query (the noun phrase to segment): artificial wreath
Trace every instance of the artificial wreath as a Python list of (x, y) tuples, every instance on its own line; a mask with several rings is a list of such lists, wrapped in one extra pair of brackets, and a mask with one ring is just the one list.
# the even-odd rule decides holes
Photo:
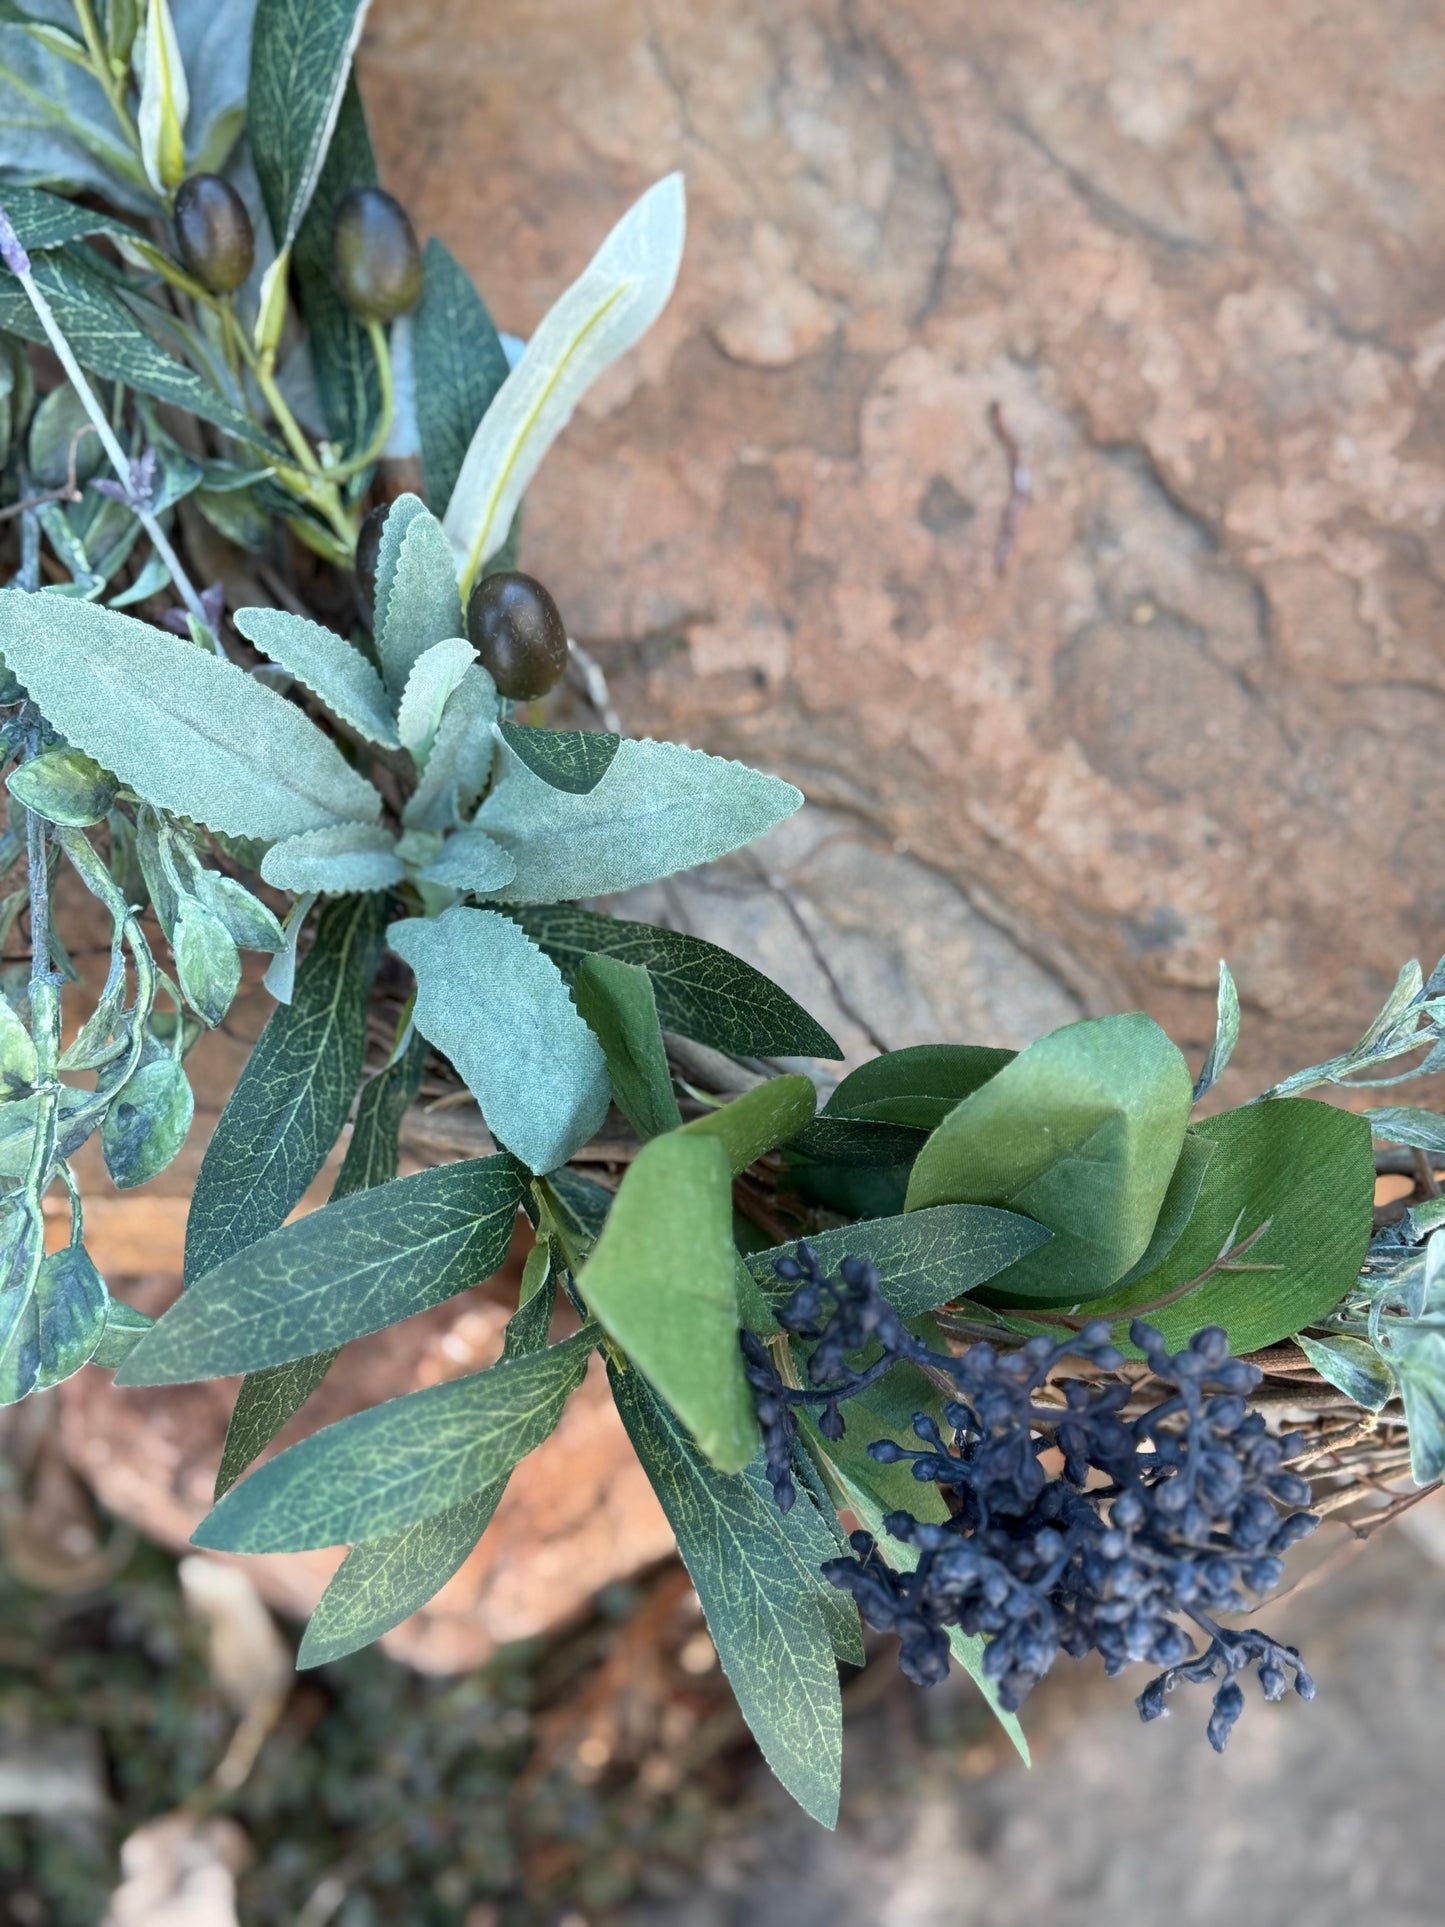
[[(836, 1044), (786, 992), (722, 948), (590, 905), (745, 846), (803, 802), (787, 781), (678, 745), (546, 725), (546, 697), (581, 661), (551, 594), (515, 564), (523, 493), (587, 385), (650, 326), (673, 288), (684, 236), (680, 177), (645, 192), (524, 345), (503, 340), (461, 266), (379, 187), (351, 65), (365, 0), (36, 0), (0, 9), (0, 435), (7, 586), (0, 594), (0, 715), (8, 804), (0, 926), (29, 940), (0, 984), (0, 1398), (11, 1403), (97, 1363), (126, 1387), (243, 1375), (202, 1546), (244, 1552), (350, 1547), (305, 1633), (302, 1665), (365, 1645), (427, 1602), (478, 1542), (517, 1461), (543, 1441), (599, 1351), (626, 1428), (671, 1522), (738, 1700), (779, 1779), (816, 1819), (836, 1817), (841, 1733), (837, 1662), (862, 1663), (860, 1621), (898, 1633), (903, 1670), (925, 1685), (962, 1663), (1023, 1749), (1016, 1710), (1060, 1650), (1159, 1669), (1138, 1700), (1147, 1720), (1183, 1682), (1211, 1682), (1210, 1741), (1223, 1747), (1252, 1669), (1267, 1700), (1315, 1691), (1299, 1654), (1235, 1615), (1278, 1586), (1285, 1549), (1331, 1511), (1367, 1530), (1445, 1472), (1445, 1211), (1434, 1173), (1445, 1117), (1395, 1105), (1357, 1115), (1305, 1093), (1391, 1082), (1445, 1064), (1445, 972), (1410, 965), (1357, 1047), (1229, 1110), (1196, 1114), (1236, 1042), (1240, 1005), (1222, 968), (1216, 1039), (1199, 1074), (1142, 1013), (1072, 1023), (1017, 1053), (954, 1041), (884, 1053), (835, 1082)], [(112, 1296), (89, 1257), (73, 1158), (96, 1133), (115, 1185), (143, 1184), (177, 1155), (193, 1120), (186, 1051), (236, 997), (243, 949), (268, 953), (273, 1011), (208, 1146), (189, 1208), (183, 1296), (157, 1324)], [(503, 1265), (521, 1212), (532, 1243), (498, 1363), (362, 1412), (254, 1464), (348, 1344), (483, 1281)], [(487, 1134), (477, 1153), (398, 1177), (398, 1145), (426, 1077), (472, 1094)], [(110, 971), (86, 1010), (50, 911), (60, 870), (72, 870), (111, 922)], [(218, 538), (253, 557), (274, 606), (231, 606), (203, 567)], [(285, 1222), (342, 1138), (346, 1151), (328, 1204)], [(1376, 1163), (1414, 1178), (1413, 1196), (1373, 1218)], [(47, 1254), (42, 1205), (59, 1186), (70, 1197), (70, 1241)], [(421, 488), (387, 495), (382, 457), (412, 458)]]

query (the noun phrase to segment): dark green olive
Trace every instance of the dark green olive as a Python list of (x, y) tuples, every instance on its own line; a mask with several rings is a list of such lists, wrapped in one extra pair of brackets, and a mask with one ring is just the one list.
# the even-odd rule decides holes
[(511, 700), (528, 701), (544, 695), (558, 682), (566, 667), (568, 648), (566, 629), (556, 603), (545, 587), (529, 575), (515, 570), (486, 575), (474, 588), (467, 609), (468, 636), (482, 664), (492, 676), (500, 695)]
[(250, 218), (242, 198), (227, 180), (213, 174), (197, 174), (186, 179), (178, 189), (174, 204), (174, 221), (179, 252), (187, 270), (213, 294), (231, 294), (245, 282), (254, 264), (254, 236)]
[(376, 573), (383, 530), (390, 510), (390, 504), (383, 503), (372, 508), (362, 522), (357, 537), (354, 558), (354, 568), (359, 587), (368, 605), (375, 605)]
[(414, 307), (421, 293), (423, 261), (409, 217), (397, 201), (379, 187), (365, 186), (352, 189), (338, 205), (333, 231), (333, 261), (336, 286), (347, 306), (362, 320), (388, 321)]

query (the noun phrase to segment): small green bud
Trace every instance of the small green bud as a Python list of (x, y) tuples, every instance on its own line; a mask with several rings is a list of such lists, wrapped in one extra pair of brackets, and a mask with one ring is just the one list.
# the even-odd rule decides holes
[(6, 780), (11, 795), (25, 808), (54, 823), (71, 827), (85, 827), (101, 821), (114, 803), (119, 786), (115, 778), (79, 750), (65, 747), (47, 750), (17, 767)]

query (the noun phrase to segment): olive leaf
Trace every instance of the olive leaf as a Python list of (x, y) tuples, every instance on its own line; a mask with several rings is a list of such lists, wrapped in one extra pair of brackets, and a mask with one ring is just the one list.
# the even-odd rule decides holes
[(608, 770), (622, 740), (617, 734), (603, 731), (557, 730), (529, 727), (503, 720), (498, 726), (501, 737), (531, 771), (553, 788), (576, 794), (584, 794), (594, 789)]
[(426, 492), (431, 501), (442, 504), (450, 497), (472, 436), (510, 372), (508, 358), (486, 306), (458, 262), (439, 240), (430, 240), (423, 253), (423, 292), (414, 320), (413, 346), (418, 424)]
[(248, 132), (257, 173), (278, 251), (291, 246), (310, 204), (339, 112), (353, 57), (370, 0), (257, 0), (253, 29), (249, 94)]
[(792, 997), (748, 963), (702, 938), (643, 923), (603, 915), (568, 904), (519, 907), (508, 912), (571, 981), (583, 956), (604, 953), (648, 970), (664, 1028), (712, 1047), (745, 1055), (842, 1057), (841, 1047)]
[(356, 1191), (274, 1231), (198, 1278), (133, 1351), (117, 1379), (125, 1385), (153, 1385), (222, 1377), (292, 1363), (396, 1323), (492, 1276), (506, 1257), (525, 1178), (512, 1158), (497, 1156), (445, 1165)]
[(989, 1289), (1020, 1299), (1070, 1304), (1088, 1300), (1111, 1287), (1141, 1257), (1149, 1242), (1178, 1159), (1192, 1102), (1192, 1083), (1180, 1052), (1152, 1020), (1138, 1013), (1069, 1024), (1028, 1047), (951, 1111), (919, 1152), (908, 1183), (907, 1209), (954, 1202), (987, 1203), (1019, 1211), (1050, 1227), (1055, 1237), (995, 1279)]
[(1332, 1334), (1327, 1338), (1317, 1338), (1301, 1332), (1294, 1338), (1311, 1363), (1325, 1380), (1365, 1410), (1378, 1411), (1397, 1393), (1396, 1377), (1389, 1363), (1368, 1341), (1342, 1333)]
[(391, 925), (387, 941), (417, 975), (414, 1022), (423, 1035), (449, 1058), (477, 1100), (493, 1136), (539, 1174), (561, 1165), (601, 1127), (611, 1095), (603, 1050), (574, 1007), (559, 972), (511, 921), (493, 912), (455, 906), (435, 920), (409, 919)]
[(630, 1439), (669, 1520), (729, 1683), (767, 1762), (792, 1797), (816, 1820), (829, 1828), (836, 1823), (841, 1771), (841, 1704), (833, 1646), (815, 1591), (805, 1577), (757, 1459), (743, 1473), (723, 1474), (709, 1464), (638, 1372), (609, 1369), (614, 1398)]
[(43, 1258), (32, 1287), (13, 1282), (0, 1291), (0, 1406), (15, 1403), (36, 1390), (48, 1389), (76, 1373), (94, 1354), (105, 1328), (109, 1298), (104, 1282), (81, 1244), (69, 1244)]
[(505, 1475), (553, 1431), (568, 1397), (582, 1381), (597, 1331), (586, 1328), (543, 1352), (501, 1360), (482, 1372), (424, 1388), (343, 1419), (279, 1454), (231, 1489), (195, 1531), (192, 1542), (202, 1548), (240, 1552), (297, 1551), (384, 1538), (466, 1501)]
[(675, 1132), (646, 1144), (628, 1169), (598, 1239), (576, 1282), (587, 1308), (682, 1421), (705, 1456), (723, 1471), (738, 1472), (755, 1455), (758, 1433), (739, 1340), (729, 1164), (721, 1144)]
[(448, 546), (441, 524), (412, 496), (403, 496), (393, 504), (385, 523), (378, 556), (375, 619), (377, 647), (386, 684), (399, 702), (418, 657), (437, 643), (460, 637), (465, 629)]
[(180, 902), (176, 924), (171, 934), (178, 981), (185, 999), (208, 1028), (214, 1028), (223, 1020), (239, 988), (241, 973), (240, 954), (224, 924), (192, 898), (184, 897)]
[(485, 897), (509, 882), (515, 874), (515, 864), (510, 855), (478, 829), (464, 828), (446, 838), (436, 858), (419, 872), (422, 880)]
[(518, 364), (507, 377), (474, 433), (443, 518), (464, 595), (505, 540), (515, 511), (549, 447), (568, 422), (582, 394), (608, 365), (635, 343), (663, 310), (674, 286), (682, 253), (685, 213), (682, 175), (674, 172), (652, 186), (614, 228), (584, 273), (562, 296), (534, 331)]
[(677, 1129), (681, 1122), (650, 979), (642, 968), (600, 955), (582, 959), (574, 981), (573, 994), (579, 1012), (603, 1045), (614, 1101), (643, 1140)]
[(55, 728), (151, 803), (223, 832), (270, 841), (351, 819), (375, 821), (382, 811), (379, 794), (347, 765), (336, 746), (294, 706), (237, 667), (159, 628), (91, 604), (0, 590), (0, 653)]
[(420, 767), (424, 766), (440, 725), (444, 707), (476, 657), (470, 642), (456, 635), (429, 645), (413, 662), (397, 707), (397, 730), (402, 746), (410, 751)]
[(1371, 1108), (1363, 1114), (1369, 1121), (1374, 1136), (1384, 1141), (1416, 1148), (1432, 1153), (1445, 1153), (1445, 1114), (1420, 1107), (1393, 1106)]
[(1216, 1025), (1214, 1036), (1193, 1091), (1196, 1104), (1226, 1070), (1238, 1040), (1240, 1025), (1240, 1007), (1237, 986), (1226, 962), (1222, 959), (1219, 964)]
[(804, 799), (792, 785), (732, 761), (670, 743), (625, 739), (598, 787), (582, 795), (556, 790), (506, 752), (508, 768), (478, 814), (477, 825), (509, 851), (518, 866), (515, 880), (497, 893), (497, 901), (520, 904), (557, 901), (622, 891), (712, 860), (755, 839), (794, 813)]
[(202, 869), (193, 878), (196, 894), (209, 912), (222, 923), (238, 948), (274, 954), (284, 949), (286, 940), (281, 926), (271, 911), (236, 880), (218, 871)]
[(298, 894), (312, 892), (336, 894), (382, 891), (401, 879), (405, 869), (396, 851), (396, 839), (383, 825), (372, 823), (346, 823), (296, 835), (273, 845), (261, 862), (262, 879), (276, 887)]
[(371, 742), (392, 750), (400, 747), (397, 729), (381, 678), (363, 655), (344, 638), (318, 623), (282, 610), (247, 607), (235, 612), (235, 626), (241, 635), (315, 694), (339, 720)]

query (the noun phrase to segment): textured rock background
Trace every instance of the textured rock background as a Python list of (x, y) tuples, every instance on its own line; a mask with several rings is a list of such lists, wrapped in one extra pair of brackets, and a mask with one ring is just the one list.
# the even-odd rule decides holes
[[(590, 399), (531, 494), (524, 553), (607, 670), (627, 722), (786, 770), (868, 847), (904, 845), (916, 862), (894, 891), (906, 922), (919, 876), (991, 927), (996, 951), (1041, 965), (1067, 1007), (1145, 1006), (1196, 1048), (1208, 1036), (1216, 958), (1234, 963), (1247, 1009), (1240, 1065), (1260, 1079), (1355, 1035), (1404, 956), (1441, 947), (1445, 905), (1429, 852), (1445, 682), (1439, 648), (1445, 460), (1445, 200), (1432, 183), (1445, 115), (1445, 15), (1430, 5), (1040, 0), (565, 0), (379, 0), (363, 45), (361, 73), (387, 182), (472, 270), (503, 326), (526, 332), (641, 186), (669, 167), (686, 169), (692, 230), (677, 300), (639, 353)], [(994, 569), (1008, 464), (987, 418), (996, 401), (1022, 444), (1035, 486), (1007, 572)]]

